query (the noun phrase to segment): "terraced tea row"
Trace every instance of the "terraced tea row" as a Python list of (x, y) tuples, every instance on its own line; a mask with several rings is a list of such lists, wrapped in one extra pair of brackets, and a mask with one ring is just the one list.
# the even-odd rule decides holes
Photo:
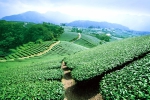
[(94, 47), (98, 45), (99, 45), (99, 44), (101, 40), (100, 40), (95, 37), (88, 35), (82, 33), (81, 36), (80, 40), (74, 42), (77, 44), (87, 47), (92, 48), (90, 47)]
[(145, 57), (126, 66), (122, 69), (111, 73), (103, 77), (102, 81), (100, 81), (100, 91), (102, 94), (104, 99), (108, 100), (112, 99), (119, 100), (149, 100), (150, 98), (150, 54)]
[(72, 69), (72, 77), (78, 81), (80, 81), (87, 80), (106, 72), (106, 71), (110, 70), (127, 62), (132, 60), (137, 57), (138, 57), (144, 53), (149, 52), (150, 52), (150, 36), (142, 36), (144, 37), (140, 37), (130, 38), (122, 40), (109, 43), (105, 44), (106, 45), (101, 45), (97, 47), (81, 52), (78, 53), (74, 55), (72, 55), (68, 57), (64, 60), (69, 68)]
[(70, 32), (68, 29), (66, 32), (66, 28), (64, 33), (63, 33), (59, 39), (61, 41), (72, 41), (77, 38), (78, 38), (78, 33), (74, 32)]
[(41, 55), (47, 52), (51, 49), (52, 44), (56, 43), (58, 42), (52, 41), (45, 41), (47, 42), (43, 42), (39, 44), (34, 44), (36, 43), (31, 42), (27, 44), (23, 44), (25, 45), (19, 47), (15, 50), (14, 51), (13, 49), (14, 53), (10, 54), (9, 55), (5, 57), (0, 59), (1, 60), (12, 60), (20, 58), (27, 58)]
[(63, 74), (62, 70), (60, 69), (61, 63), (58, 63), (61, 61), (56, 60), (52, 60), (49, 62), (47, 62), (30, 66), (19, 67), (19, 66), (7, 68), (2, 68), (0, 71), (1, 75), (0, 76), (0, 98), (2, 100), (12, 99), (17, 100), (23, 99), (25, 100), (30, 99), (49, 100), (62, 100), (64, 97), (64, 91), (63, 86), (60, 82)]
[(63, 55), (69, 55), (85, 50), (87, 50), (87, 48), (73, 43), (71, 42), (61, 41), (58, 45), (54, 46), (50, 52), (50, 54), (54, 54)]

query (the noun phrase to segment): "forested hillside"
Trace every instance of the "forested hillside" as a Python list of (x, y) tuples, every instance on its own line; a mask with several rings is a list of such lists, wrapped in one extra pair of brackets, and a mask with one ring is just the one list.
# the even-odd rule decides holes
[(53, 40), (57, 40), (57, 39), (64, 31), (65, 30), (61, 27), (60, 26), (49, 23), (44, 22), (41, 24), (30, 23), (24, 22), (13, 22), (2, 20), (0, 22), (0, 55), (6, 55), (9, 51), (11, 49), (16, 48), (16, 47), (29, 42), (37, 42)]

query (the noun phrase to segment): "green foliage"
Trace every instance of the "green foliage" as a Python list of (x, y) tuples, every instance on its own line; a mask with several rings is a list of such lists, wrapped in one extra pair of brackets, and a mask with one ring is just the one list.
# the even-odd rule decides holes
[(42, 39), (38, 39), (35, 43), (38, 44), (40, 44), (44, 41)]
[(136, 57), (137, 57), (142, 54), (149, 51), (150, 49), (150, 36), (144, 36), (142, 37), (130, 38), (118, 41), (108, 43), (104, 45), (104, 44), (94, 48), (81, 52), (78, 53), (74, 55), (67, 57), (65, 60), (66, 63), (69, 68), (73, 69), (71, 75), (72, 73), (72, 77), (79, 81), (87, 80), (99, 75), (100, 75), (105, 72), (125, 63), (128, 61), (130, 61)]
[(0, 22), (0, 49), (2, 49), (2, 51), (8, 53), (10, 48), (11, 49), (12, 49), (16, 47), (25, 43), (31, 42), (35, 42), (40, 39), (44, 41), (48, 41), (50, 40), (57, 39), (64, 31), (65, 30), (61, 27), (60, 26), (48, 23), (38, 24), (31, 23), (17, 22), (10, 22), (2, 20)]
[(75, 27), (73, 27), (71, 31), (72, 32), (82, 33), (82, 30)]
[(58, 45), (54, 46), (50, 52), (51, 54), (64, 55), (69, 55), (85, 50), (87, 50), (87, 48), (73, 43), (64, 41), (61, 41)]
[(61, 83), (56, 81), (42, 81), (40, 82), (26, 82), (18, 84), (7, 85), (1, 89), (0, 93), (1, 93), (0, 99), (3, 100), (9, 100), (7, 99), (16, 100), (28, 100), (32, 99), (39, 100), (62, 100), (64, 98), (64, 94), (63, 87)]
[(109, 42), (111, 38), (111, 37), (105, 34), (97, 34), (95, 35), (98, 39), (103, 40), (107, 42)]
[(0, 55), (3, 55), (4, 52), (0, 50)]
[(66, 26), (66, 23), (60, 23), (60, 26)]
[(0, 21), (0, 48), (2, 48), (4, 52), (10, 50), (8, 49), (13, 48), (20, 44), (22, 44), (24, 39), (22, 36), (24, 33), (25, 35), (27, 31), (25, 27), (23, 27), (23, 23), (9, 22), (4, 21)]
[(95, 37), (91, 36), (87, 34), (82, 33), (81, 36), (81, 38), (77, 41), (75, 41), (75, 43), (86, 47), (91, 48), (96, 46), (99, 45), (100, 40)]
[(40, 63), (35, 65), (25, 66), (13, 66), (15, 67), (10, 66), (8, 67), (0, 66), (0, 74), (1, 72), (0, 79), (0, 99), (2, 100), (11, 99), (15, 100), (26, 99), (31, 99), (50, 100), (62, 100), (64, 97), (64, 91), (63, 86), (60, 81), (63, 73), (61, 69), (60, 70), (61, 63), (58, 63), (61, 61), (56, 60), (52, 60), (52, 61)]
[(20, 46), (15, 49), (10, 49), (10, 53), (11, 52), (9, 55), (5, 56), (5, 59), (9, 60), (14, 59), (23, 58), (24, 57), (28, 57), (32, 55), (35, 55), (44, 51), (48, 49), (50, 46), (51, 45), (56, 42), (54, 41), (48, 41), (42, 42), (42, 40), (37, 40), (36, 43), (32, 42), (30, 42), (26, 44), (25, 44), (22, 46)]
[(149, 55), (126, 66), (122, 69), (111, 73), (106, 75), (100, 82), (100, 91), (103, 96), (104, 99), (108, 100), (110, 99), (121, 100), (125, 99), (123, 100), (146, 100), (150, 99), (150, 81), (150, 53)]
[(36, 24), (30, 27), (28, 32), (25, 37), (28, 38), (25, 40), (29, 42), (30, 41), (36, 42), (34, 41), (37, 41), (39, 39), (41, 39), (45, 41), (47, 41), (57, 38), (64, 32), (63, 28), (57, 25), (56, 25), (49, 23), (44, 22), (43, 24)]
[(78, 34), (74, 32), (69, 32), (71, 31), (65, 28), (65, 31), (58, 39), (62, 41), (70, 41), (79, 36), (78, 35)]

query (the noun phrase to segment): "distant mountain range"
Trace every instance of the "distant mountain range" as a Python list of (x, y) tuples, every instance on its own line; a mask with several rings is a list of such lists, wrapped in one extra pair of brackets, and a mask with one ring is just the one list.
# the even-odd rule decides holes
[[(48, 22), (56, 24), (65, 23), (68, 23), (67, 26), (85, 27), (92, 27), (107, 28), (116, 28), (125, 30), (129, 30), (129, 28), (121, 25), (119, 24), (110, 23), (106, 22), (100, 22), (92, 21), (84, 20), (80, 20), (74, 21), (73, 17), (69, 15), (58, 12), (50, 12), (50, 11), (46, 13), (42, 14), (34, 11), (29, 11), (27, 12), (15, 15), (7, 16), (2, 18), (1, 20), (13, 21), (17, 21), (32, 22), (37, 23)], [(72, 21), (73, 21), (72, 23), (71, 21)], [(71, 23), (69, 23), (67, 22), (69, 22)]]
[(29, 22), (40, 23), (44, 21), (51, 21), (49, 20), (41, 14), (37, 12), (31, 11), (29, 11), (21, 14), (20, 14), (8, 16), (2, 18), (2, 20), (13, 21), (22, 21)]
[(116, 30), (116, 28), (125, 30), (129, 30), (129, 28), (119, 24), (104, 22), (98, 22), (94, 21), (82, 20), (77, 20), (79, 21), (74, 21), (70, 23), (66, 24), (69, 26), (82, 27), (88, 28), (89, 27), (102, 28), (115, 28)]

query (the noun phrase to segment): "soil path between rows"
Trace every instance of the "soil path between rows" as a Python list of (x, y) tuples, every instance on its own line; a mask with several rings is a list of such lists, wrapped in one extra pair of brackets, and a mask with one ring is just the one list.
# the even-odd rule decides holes
[(71, 42), (75, 42), (81, 38), (81, 33), (78, 33), (78, 36), (76, 40), (75, 40)]
[(64, 86), (65, 92), (65, 96), (64, 100), (103, 100), (101, 94), (99, 94), (99, 83), (95, 85), (96, 84), (82, 84), (75, 82), (75, 81), (71, 76), (71, 72), (67, 67), (64, 62), (62, 62), (62, 66), (61, 67), (64, 72), (64, 74), (62, 79), (62, 83)]

